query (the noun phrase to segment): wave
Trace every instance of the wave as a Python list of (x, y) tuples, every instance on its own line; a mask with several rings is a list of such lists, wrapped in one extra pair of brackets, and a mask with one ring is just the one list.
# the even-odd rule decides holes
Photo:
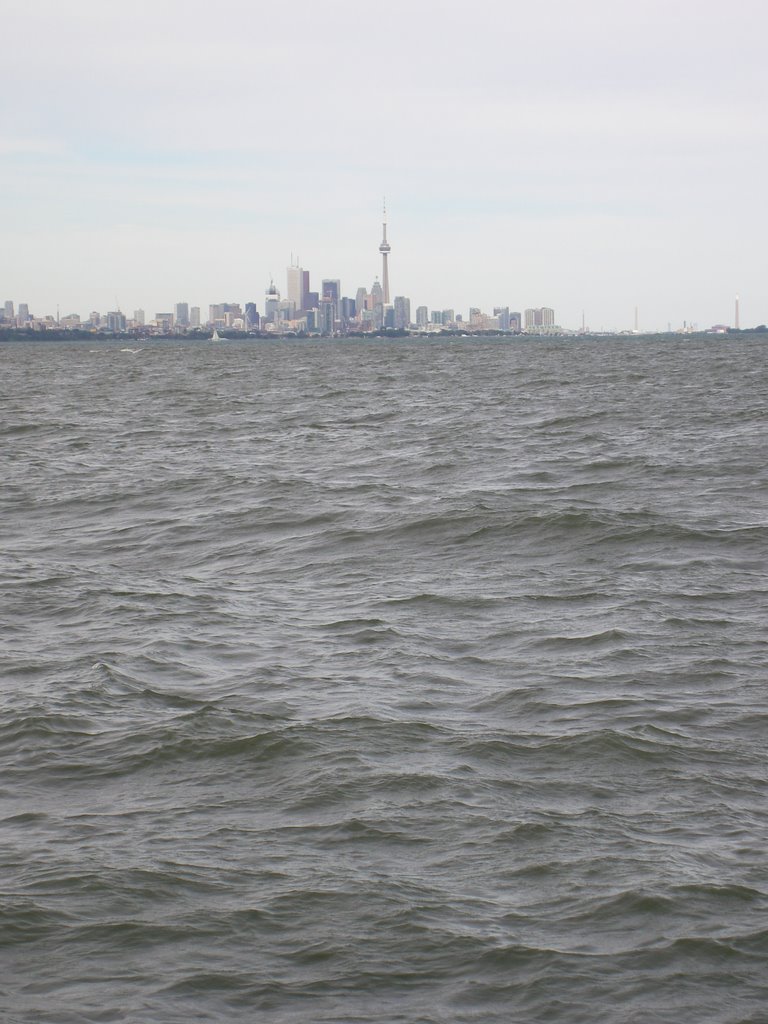
[(674, 345), (605, 343), (565, 343), (227, 345), (227, 359), (201, 345), (150, 346), (139, 360), (91, 360), (85, 347), (12, 346), (3, 373), (2, 648), (3, 979), (0, 1013), (15, 1024), (272, 1020), (427, 1022), (653, 1022), (758, 1020), (764, 1002), (765, 672), (765, 372), (753, 346)]

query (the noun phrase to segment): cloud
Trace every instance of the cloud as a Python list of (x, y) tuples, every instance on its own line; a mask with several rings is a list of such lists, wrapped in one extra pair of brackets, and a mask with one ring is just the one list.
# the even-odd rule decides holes
[(0, 155), (12, 157), (19, 156), (34, 156), (57, 155), (64, 151), (64, 147), (60, 139), (50, 138), (40, 138), (0, 136)]

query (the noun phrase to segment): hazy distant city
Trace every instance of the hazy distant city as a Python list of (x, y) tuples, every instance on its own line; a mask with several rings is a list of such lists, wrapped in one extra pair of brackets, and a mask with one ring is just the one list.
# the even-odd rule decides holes
[[(322, 278), (319, 289), (312, 290), (310, 271), (293, 262), (286, 269), (285, 291), (281, 292), (273, 278), (266, 290), (260, 310), (257, 301), (212, 303), (205, 307), (177, 301), (171, 310), (150, 313), (138, 307), (131, 317), (118, 308), (107, 312), (93, 311), (85, 318), (76, 313), (36, 315), (27, 303), (5, 300), (0, 317), (0, 329), (33, 332), (89, 332), (112, 335), (155, 336), (209, 335), (223, 331), (236, 335), (341, 337), (388, 332), (423, 335), (451, 333), (476, 334), (578, 335), (592, 332), (584, 319), (577, 328), (558, 325), (553, 307), (531, 307), (518, 311), (505, 304), (492, 307), (492, 313), (470, 306), (467, 317), (453, 308), (431, 309), (424, 304), (413, 308), (411, 298), (404, 295), (390, 295), (389, 266), (390, 244), (388, 240), (385, 209), (381, 244), (381, 277), (377, 276), (370, 287), (359, 286), (353, 296), (344, 294), (339, 278)], [(734, 325), (717, 324), (702, 329), (710, 333), (726, 333), (731, 329), (740, 330), (738, 297), (734, 300)], [(674, 329), (674, 333), (692, 333), (701, 330), (698, 324), (685, 322)], [(637, 308), (634, 317), (634, 330), (621, 333), (640, 333)]]

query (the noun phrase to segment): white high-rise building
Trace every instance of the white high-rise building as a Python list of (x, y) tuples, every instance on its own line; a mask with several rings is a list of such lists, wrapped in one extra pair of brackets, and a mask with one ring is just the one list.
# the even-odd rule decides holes
[(539, 308), (529, 308), (524, 311), (525, 325), (525, 330), (531, 330), (542, 327), (550, 327), (554, 326), (555, 320), (553, 309), (545, 307)]
[(309, 272), (297, 265), (292, 265), (287, 268), (287, 301), (293, 304), (296, 311), (299, 312), (306, 310), (309, 288)]

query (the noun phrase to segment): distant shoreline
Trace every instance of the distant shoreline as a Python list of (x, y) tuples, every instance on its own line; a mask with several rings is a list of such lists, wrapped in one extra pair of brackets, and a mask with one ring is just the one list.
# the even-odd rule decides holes
[[(213, 345), (223, 342), (249, 344), (285, 342), (404, 341), (428, 342), (465, 340), (507, 342), (610, 340), (638, 341), (735, 340), (754, 338), (768, 339), (768, 327), (761, 325), (751, 329), (732, 329), (725, 332), (698, 331), (694, 332), (618, 332), (589, 332), (574, 334), (531, 334), (494, 331), (474, 332), (451, 331), (427, 333), (400, 331), (372, 332), (331, 336), (262, 333), (256, 334), (235, 333), (231, 336), (222, 336)], [(155, 342), (210, 343), (213, 336), (204, 334), (167, 334), (163, 335), (123, 334), (70, 330), (37, 331), (22, 329), (0, 329), (0, 343), (88, 342), (95, 343), (151, 344)]]

